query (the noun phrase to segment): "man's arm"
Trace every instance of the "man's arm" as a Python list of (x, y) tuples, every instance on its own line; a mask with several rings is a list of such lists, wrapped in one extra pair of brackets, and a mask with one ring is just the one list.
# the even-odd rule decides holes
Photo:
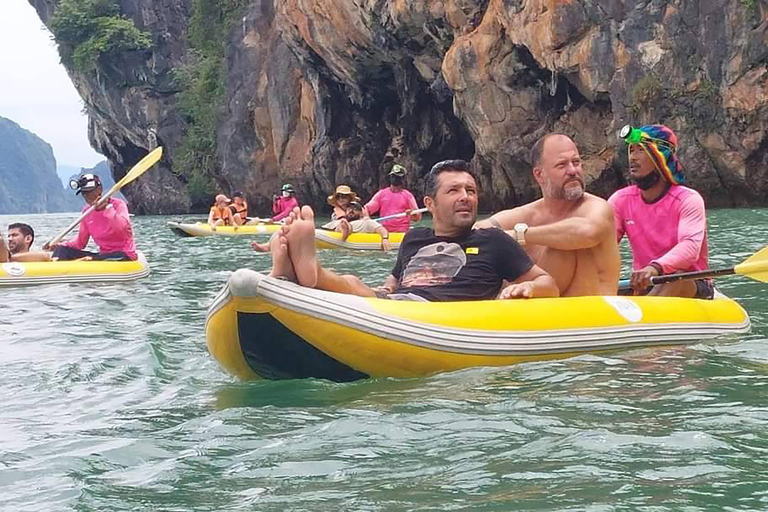
[[(409, 197), (409, 202), (410, 204), (408, 210), (414, 211), (418, 209), (418, 205), (415, 198), (412, 193), (408, 191)], [(422, 213), (410, 214), (411, 221), (416, 222), (420, 221), (422, 218)]]
[[(115, 228), (120, 231), (127, 234), (130, 230), (131, 226), (131, 222), (130, 217), (126, 203), (117, 199), (110, 202), (112, 208), (107, 207), (105, 211), (106, 216), (109, 217)], [(109, 212), (109, 210), (113, 210), (113, 212)]]
[[(559, 250), (575, 250), (591, 248), (601, 243), (609, 235), (613, 236), (615, 231), (615, 222), (612, 208), (607, 202), (600, 200), (593, 203), (585, 215), (574, 216), (546, 225), (529, 227), (525, 234), (526, 243), (544, 246)], [(508, 234), (513, 235), (514, 231)]]
[(78, 231), (77, 236), (73, 239), (66, 241), (61, 244), (62, 246), (69, 247), (74, 249), (83, 250), (87, 245), (90, 238), (90, 234), (85, 221), (81, 221), (78, 227)]
[(380, 207), (379, 201), (380, 195), (380, 191), (376, 192), (369, 202), (365, 204), (364, 209), (364, 213), (367, 217), (379, 211)]
[(377, 233), (382, 237), (381, 245), (382, 251), (388, 252), (391, 248), (389, 240), (389, 234), (387, 229), (383, 226), (379, 224), (374, 221), (370, 221), (378, 225), (375, 231)]
[(393, 293), (397, 287), (398, 281), (393, 275), (389, 275), (383, 284), (375, 290), (388, 294)]
[(526, 222), (527, 218), (525, 207), (519, 207), (499, 212), (486, 219), (476, 222), (474, 228), (478, 229), (497, 228), (504, 230), (509, 230), (513, 229), (514, 225), (521, 222)]
[(213, 226), (214, 222), (214, 211), (212, 208), (209, 213), (208, 220), (209, 221), (207, 221), (210, 226)]
[(558, 297), (560, 293), (555, 280), (547, 273), (537, 265), (533, 265), (526, 273), (522, 275), (510, 285), (503, 289), (499, 295), (499, 299), (528, 298), (553, 297)]
[(0, 232), (0, 263), (6, 262), (10, 261), (11, 255), (9, 250), (6, 244), (5, 237)]

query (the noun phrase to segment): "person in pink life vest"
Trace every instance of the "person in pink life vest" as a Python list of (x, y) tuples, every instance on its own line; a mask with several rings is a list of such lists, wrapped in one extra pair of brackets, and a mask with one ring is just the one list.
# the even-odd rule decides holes
[[(137, 255), (132, 226), (125, 201), (112, 197), (93, 210), (79, 225), (77, 237), (71, 240), (53, 246), (46, 244), (43, 249), (53, 251), (52, 260), (73, 260), (77, 259), (118, 261), (123, 260), (137, 260)], [(102, 185), (99, 176), (94, 174), (83, 174), (76, 180), (70, 181), (70, 187), (77, 190), (76, 194), (81, 194), (87, 204), (83, 207), (84, 211), (101, 200), (102, 192)], [(91, 237), (100, 250), (96, 253), (84, 250)]]
[[(673, 131), (665, 125), (647, 125), (637, 129), (626, 125), (618, 134), (628, 145), (629, 175), (634, 184), (617, 191), (608, 199), (614, 210), (617, 241), (627, 235), (633, 255), (633, 273), (630, 281), (635, 294), (644, 294), (651, 283), (651, 278), (664, 274), (703, 270), (708, 268), (707, 226), (704, 201), (699, 193), (683, 185), (685, 179), (682, 166), (677, 157), (678, 140)], [(677, 281), (654, 286), (647, 294), (654, 295), (709, 299), (713, 298), (714, 288), (711, 279)]]
[(379, 190), (365, 206), (366, 215), (370, 216), (378, 212), (381, 217), (404, 212), (405, 216), (380, 222), (390, 232), (405, 232), (409, 230), (411, 221), (417, 222), (422, 218), (420, 213), (411, 215), (411, 211), (418, 209), (418, 205), (412, 193), (404, 188), (406, 168), (396, 163), (388, 175), (390, 186)]
[(281, 221), (289, 215), (299, 204), (295, 190), (291, 184), (283, 184), (281, 191), (281, 196), (273, 196), (273, 205), (272, 210), (275, 215), (271, 218), (272, 222), (277, 222)]

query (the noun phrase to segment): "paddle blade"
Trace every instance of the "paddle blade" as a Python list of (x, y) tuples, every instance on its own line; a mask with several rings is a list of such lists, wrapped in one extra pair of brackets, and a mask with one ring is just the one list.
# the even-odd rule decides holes
[(768, 283), (768, 245), (740, 264), (735, 266), (734, 269), (735, 273), (746, 276), (759, 281)]
[(157, 147), (136, 164), (122, 179), (117, 182), (115, 186), (120, 186), (117, 188), (121, 188), (139, 177), (157, 162), (162, 158), (163, 147)]

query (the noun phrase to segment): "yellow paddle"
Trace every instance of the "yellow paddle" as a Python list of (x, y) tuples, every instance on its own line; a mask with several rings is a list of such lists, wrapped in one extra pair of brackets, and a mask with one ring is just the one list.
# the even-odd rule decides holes
[(47, 243), (46, 246), (52, 246), (58, 243), (73, 229), (98, 206), (102, 204), (118, 192), (124, 186), (138, 178), (158, 161), (159, 161), (162, 155), (162, 147), (158, 147), (152, 151), (141, 160), (120, 180), (105, 194), (101, 198), (98, 203), (96, 203), (83, 212), (80, 217), (73, 222), (63, 231)]
[[(745, 276), (758, 281), (768, 283), (768, 245), (762, 249), (734, 267), (725, 269), (710, 270), (706, 270), (659, 276), (651, 278), (652, 285), (655, 285), (684, 280), (707, 278), (717, 277), (737, 274)], [(629, 280), (624, 279), (619, 284), (620, 291), (627, 291), (631, 289)]]

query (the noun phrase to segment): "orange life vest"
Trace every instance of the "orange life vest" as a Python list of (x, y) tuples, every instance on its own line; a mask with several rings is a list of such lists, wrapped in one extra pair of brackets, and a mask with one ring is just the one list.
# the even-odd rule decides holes
[(232, 217), (232, 213), (228, 207), (219, 208), (215, 206), (210, 208), (213, 213), (213, 221), (217, 220), (222, 219), (225, 225), (232, 225), (233, 222)]
[(248, 211), (247, 202), (244, 201), (242, 205), (238, 205), (234, 203), (229, 206), (233, 214), (240, 214), (241, 219), (245, 220)]

